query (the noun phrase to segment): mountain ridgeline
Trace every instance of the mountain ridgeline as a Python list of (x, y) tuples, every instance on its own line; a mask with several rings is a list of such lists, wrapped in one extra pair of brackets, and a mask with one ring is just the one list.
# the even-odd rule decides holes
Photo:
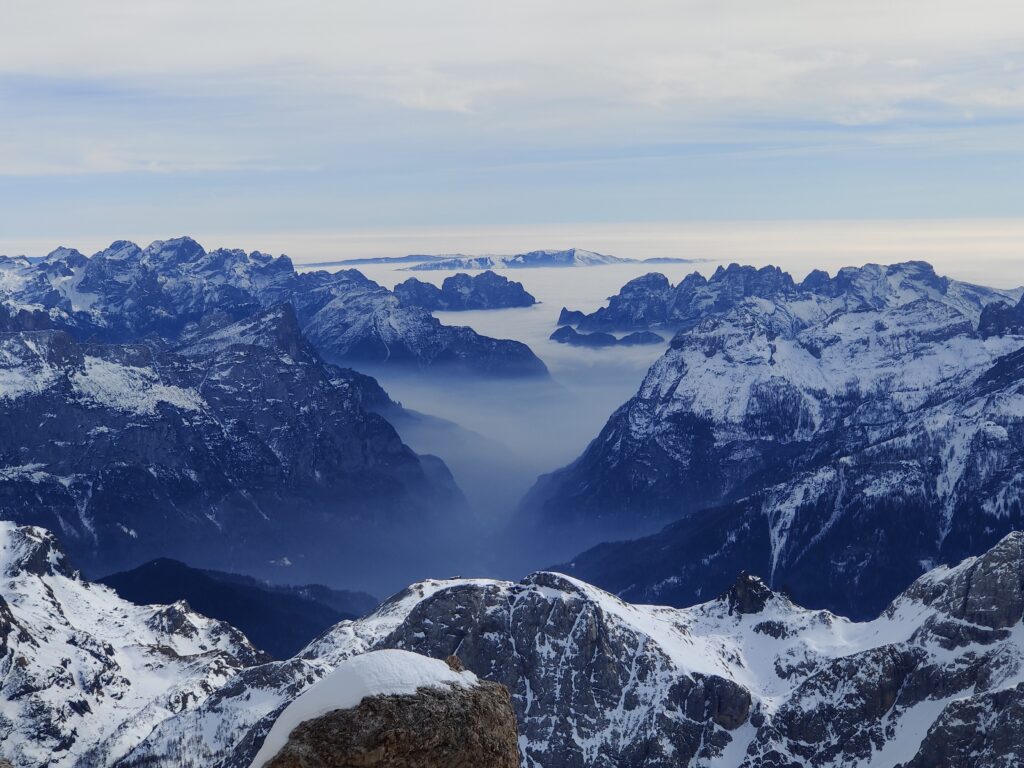
[[(578, 320), (579, 326), (619, 329), (679, 327), (665, 355), (652, 366), (635, 397), (618, 409), (580, 458), (567, 467), (541, 478), (522, 504), (515, 526), (537, 540), (558, 543), (548, 549), (549, 563), (565, 560), (564, 570), (634, 600), (687, 605), (720, 590), (743, 567), (762, 573), (771, 585), (787, 588), (802, 603), (861, 617), (873, 615), (928, 566), (979, 553), (1023, 524), (1024, 338), (1015, 333), (987, 331), (982, 319), (1017, 305), (1020, 291), (997, 291), (938, 277), (928, 264), (914, 263), (841, 270), (834, 278), (815, 271), (799, 284), (779, 269), (730, 266), (707, 279), (695, 274), (673, 287), (659, 274), (633, 280), (603, 309)], [(570, 544), (647, 536), (638, 540), (604, 544), (571, 558)]]
[(371, 612), (379, 602), (369, 594), (331, 589), (321, 585), (286, 586), (274, 585), (241, 575), (194, 568), (175, 560), (162, 558), (145, 563), (134, 570), (103, 577), (99, 582), (114, 589), (125, 600), (141, 605), (185, 603), (203, 615), (226, 622), (239, 629), (261, 650), (276, 658), (288, 658), (303, 648), (310, 640), (344, 619), (353, 619)]
[(119, 343), (136, 341), (152, 334), (169, 341), (177, 341), (191, 324), (202, 323), (215, 316), (231, 321), (252, 315), (255, 311), (288, 302), (293, 306), (301, 331), (324, 358), (333, 363), (382, 364), (438, 373), (446, 372), (503, 377), (547, 377), (546, 368), (527, 346), (516, 341), (487, 338), (465, 327), (443, 325), (422, 307), (405, 305), (391, 292), (354, 270), (298, 272), (288, 257), (225, 249), (208, 252), (194, 240), (187, 237), (155, 242), (145, 248), (121, 240), (88, 258), (73, 249), (59, 248), (40, 261), (0, 256), (0, 295), (12, 316), (6, 326), (21, 318), (21, 329), (59, 328), (78, 339)]
[[(0, 634), (0, 664), (7, 670), (0, 693), (5, 719), (0, 755), (22, 768), (248, 768), (288, 704), (353, 658), (377, 651), (402, 650), (444, 660), (456, 651), (468, 671), (509, 688), (518, 726), (522, 768), (668, 768), (672, 766), (839, 766), (1011, 768), (1024, 745), (1019, 723), (1024, 707), (1020, 670), (1024, 665), (1024, 534), (1011, 534), (981, 556), (925, 573), (870, 622), (855, 623), (826, 611), (804, 609), (753, 575), (740, 574), (722, 594), (685, 610), (632, 604), (558, 573), (535, 573), (517, 583), (482, 579), (431, 580), (415, 583), (360, 620), (340, 622), (287, 661), (269, 661), (232, 627), (197, 615), (187, 604), (138, 607), (75, 574), (50, 533), (4, 523), (0, 528)], [(312, 719), (288, 744), (329, 752), (333, 741), (326, 723)]]

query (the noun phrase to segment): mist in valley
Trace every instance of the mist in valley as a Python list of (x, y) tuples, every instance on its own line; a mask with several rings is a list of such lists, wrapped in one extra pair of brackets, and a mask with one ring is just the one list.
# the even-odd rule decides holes
[[(532, 570), (553, 565), (583, 551), (601, 538), (598, 530), (586, 541), (543, 542), (513, 535), (517, 509), (539, 477), (572, 463), (600, 432), (613, 412), (635, 394), (651, 364), (664, 352), (671, 334), (662, 331), (666, 344), (596, 349), (567, 346), (550, 340), (562, 307), (590, 312), (603, 305), (629, 280), (652, 271), (664, 273), (674, 285), (695, 270), (707, 276), (730, 259), (647, 265), (641, 263), (585, 268), (549, 268), (501, 270), (500, 274), (523, 285), (540, 303), (528, 308), (433, 313), (446, 325), (467, 325), (483, 335), (523, 341), (546, 363), (551, 375), (549, 380), (510, 380), (418, 373), (387, 366), (360, 366), (375, 377), (404, 410), (385, 415), (413, 451), (442, 458), (466, 497), (473, 520), (457, 529), (458, 546), (449, 549), (443, 564), (423, 576), (451, 575), (448, 571), (469, 575), (517, 578)], [(415, 271), (392, 265), (360, 265), (359, 270), (389, 289), (410, 277), (440, 285), (453, 271)], [(940, 253), (938, 273), (998, 285), (1021, 276), (1006, 271), (962, 274), (944, 268)], [(781, 263), (798, 280), (817, 265), (808, 254)], [(845, 263), (837, 262), (826, 265), (833, 273)], [(913, 252), (907, 258), (927, 258), (927, 254)]]

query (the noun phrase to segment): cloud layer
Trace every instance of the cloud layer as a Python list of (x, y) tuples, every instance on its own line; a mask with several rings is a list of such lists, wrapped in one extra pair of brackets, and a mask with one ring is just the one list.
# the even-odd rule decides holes
[[(74, 176), (89, 177), (95, 203), (117, 208), (147, 197), (169, 214), (166, 226), (201, 215), (228, 219), (228, 226), (311, 227), (537, 220), (743, 216), (818, 215), (879, 215), (874, 197), (898, 187), (895, 215), (980, 215), (968, 202), (980, 196), (993, 215), (1017, 215), (1004, 196), (1021, 190), (1000, 173), (1020, 170), (1024, 115), (1024, 16), (1017, 2), (782, 0), (774, 2), (538, 2), (312, 2), (16, 1), (6, 4), (0, 38), (0, 203), (18, 203), (21, 226), (38, 232), (45, 221), (21, 199), (39, 191), (67, 221), (85, 202)], [(835, 199), (819, 191), (831, 179), (849, 191)], [(946, 204), (934, 189), (956, 184), (963, 189)]]

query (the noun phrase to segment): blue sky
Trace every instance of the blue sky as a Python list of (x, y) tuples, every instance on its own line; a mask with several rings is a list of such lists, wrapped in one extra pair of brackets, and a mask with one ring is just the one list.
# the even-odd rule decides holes
[(234, 2), (23, 2), (6, 2), (0, 46), (0, 253), (31, 244), (136, 234), (387, 231), (397, 228), (545, 228), (560, 224), (763, 220), (1024, 218), (1024, 12), (1016, 2), (833, 2), (534, 2)]

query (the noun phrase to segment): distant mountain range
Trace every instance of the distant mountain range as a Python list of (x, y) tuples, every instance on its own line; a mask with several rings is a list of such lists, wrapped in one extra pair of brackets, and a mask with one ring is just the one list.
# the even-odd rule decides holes
[(299, 268), (315, 268), (335, 266), (385, 265), (414, 265), (404, 268), (413, 270), (486, 269), (601, 266), (607, 264), (663, 264), (698, 263), (704, 260), (672, 257), (656, 257), (645, 259), (638, 259), (610, 256), (582, 249), (572, 248), (563, 250), (540, 250), (512, 255), (487, 254), (483, 255), (450, 254), (434, 255), (418, 254), (395, 257), (373, 257), (314, 262), (301, 264)]
[[(632, 600), (687, 605), (722, 590), (740, 568), (763, 573), (771, 586), (787, 588), (802, 603), (860, 617), (872, 616), (925, 569), (981, 552), (1024, 522), (1024, 338), (1017, 333), (979, 332), (980, 319), (1017, 303), (1018, 291), (997, 291), (938, 277), (929, 265), (914, 263), (841, 270), (834, 278), (815, 272), (799, 284), (779, 269), (730, 266), (707, 279), (695, 274), (673, 288), (658, 274), (632, 281), (604, 308), (579, 321), (580, 328), (679, 328), (666, 353), (650, 370), (635, 397), (619, 408), (577, 461), (542, 478), (523, 502), (514, 530), (530, 541), (552, 543), (548, 550), (561, 569)], [(602, 544), (582, 554), (565, 551), (571, 544), (636, 538)]]
[(751, 574), (740, 574), (722, 594), (686, 610), (629, 604), (587, 584), (555, 573), (535, 573), (518, 583), (479, 579), (416, 582), (361, 620), (340, 622), (288, 660), (270, 661), (229, 625), (200, 616), (184, 603), (139, 607), (75, 575), (53, 536), (44, 530), (1, 523), (0, 528), (0, 665), (5, 671), (0, 694), (5, 726), (0, 736), (0, 755), (21, 768), (248, 768), (281, 710), (349, 658), (375, 650), (402, 649), (442, 660), (455, 652), (471, 672), (509, 687), (518, 723), (522, 767), (668, 768), (683, 765), (830, 767), (868, 764), (912, 768), (954, 765), (963, 768), (1009, 768), (1024, 749), (1024, 690), (1019, 677), (1024, 664), (1024, 534), (1011, 534), (981, 556), (925, 573), (870, 622), (854, 623), (828, 612), (804, 609)]
[(354, 270), (297, 272), (288, 257), (224, 249), (208, 252), (188, 237), (155, 242), (144, 248), (123, 240), (90, 257), (68, 248), (57, 249), (40, 262), (0, 256), (0, 299), (7, 310), (0, 324), (16, 330), (60, 329), (83, 341), (132, 342), (151, 334), (173, 343), (191, 326), (216, 315), (234, 321), (283, 302), (292, 304), (302, 332), (325, 359), (335, 363), (397, 366), (426, 371), (464, 373), (500, 377), (547, 377), (546, 367), (524, 343), (483, 337), (467, 327), (445, 326), (422, 307), (403, 305), (396, 295)]
[(531, 268), (563, 268), (600, 266), (614, 264), (659, 263), (692, 263), (698, 260), (667, 258), (661, 258), (647, 262), (635, 259), (617, 257), (577, 248), (564, 250), (541, 250), (512, 255), (494, 255), (472, 256), (457, 255), (444, 257), (424, 257), (423, 261), (405, 269), (422, 271), (431, 270), (477, 270)]

